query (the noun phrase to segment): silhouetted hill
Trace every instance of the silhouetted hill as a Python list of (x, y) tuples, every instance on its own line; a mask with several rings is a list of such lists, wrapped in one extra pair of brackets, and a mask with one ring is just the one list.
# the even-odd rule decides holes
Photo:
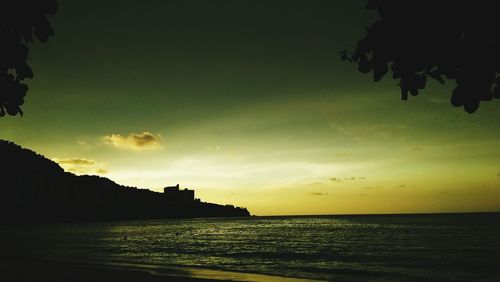
[(220, 205), (196, 201), (189, 203), (173, 203), (166, 201), (164, 194), (151, 191), (147, 189), (141, 189), (119, 185), (109, 179), (97, 176), (79, 176), (66, 172), (56, 163), (32, 151), (21, 147), (11, 142), (0, 140), (0, 214), (0, 218), (3, 223), (27, 222), (86, 221), (133, 219), (179, 218), (194, 217), (218, 217), (249, 216), (249, 212), (244, 208), (240, 208), (229, 205)]
[(9, 173), (42, 173), (48, 175), (61, 175), (65, 171), (56, 163), (35, 152), (28, 149), (25, 149), (12, 142), (0, 140), (0, 166), (2, 174)]

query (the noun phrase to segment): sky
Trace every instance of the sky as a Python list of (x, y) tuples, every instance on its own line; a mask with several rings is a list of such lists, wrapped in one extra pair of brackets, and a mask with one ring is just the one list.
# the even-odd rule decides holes
[(358, 72), (356, 65), (341, 61), (338, 52), (354, 44), (365, 35), (365, 28), (377, 18), (374, 12), (364, 10), (365, 1), (215, 1), (173, 0), (127, 1), (59, 0), (59, 12), (50, 19), (56, 35), (44, 44), (35, 44), (30, 51), (30, 63), (36, 76), (30, 81), (23, 116), (0, 118), (0, 139), (10, 140), (54, 160), (67, 170), (79, 174), (94, 174), (107, 177), (120, 184), (161, 191), (162, 187), (176, 184), (196, 190), (196, 196), (206, 201), (247, 207), (253, 215), (271, 215), (500, 211), (500, 103), (494, 102), (482, 103), (477, 113), (469, 114), (448, 104), (453, 83), (430, 83), (419, 96), (401, 102), (398, 84), (388, 76), (376, 84), (370, 75)]

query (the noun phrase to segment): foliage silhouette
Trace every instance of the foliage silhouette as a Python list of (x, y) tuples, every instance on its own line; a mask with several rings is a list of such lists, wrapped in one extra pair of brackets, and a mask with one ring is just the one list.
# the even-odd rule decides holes
[(12, 1), (0, 1), (0, 108), (0, 116), (5, 116), (6, 113), (13, 116), (19, 113), (22, 117), (23, 113), (20, 107), (24, 102), (24, 98), (27, 92), (28, 88), (26, 84), (22, 83), (25, 78), (33, 78), (33, 72), (27, 63), (29, 50), (28, 43), (34, 43), (34, 36), (41, 42), (46, 42), (54, 33), (46, 16), (55, 14), (58, 7), (56, 0), (12, 0)]
[(234, 217), (250, 215), (246, 208), (202, 202), (198, 200), (189, 203), (168, 201), (164, 194), (151, 191), (147, 189), (141, 189), (119, 185), (109, 179), (97, 176), (79, 176), (66, 172), (56, 163), (30, 150), (22, 148), (12, 142), (0, 140), (0, 155), (3, 159), (0, 163), (0, 223), (55, 222), (99, 221), (108, 220), (206, 217)]
[(500, 18), (498, 14), (500, 4), (496, 1), (474, 1), (433, 0), (413, 1), (385, 0), (369, 0), (366, 9), (376, 9), (381, 17), (367, 29), (367, 35), (357, 42), (356, 50), (344, 50), (340, 52), (341, 59), (358, 64), (359, 72), (366, 73), (373, 71), (373, 81), (378, 81), (391, 70), (393, 79), (399, 79), (402, 100), (407, 100), (409, 93), (414, 96), (418, 95), (420, 90), (424, 89), (429, 78), (445, 84), (445, 79), (456, 81), (456, 85), (451, 96), (451, 104), (456, 107), (463, 106), (466, 112), (472, 113), (476, 111), (481, 101), (489, 101), (495, 98), (500, 98), (500, 38)]

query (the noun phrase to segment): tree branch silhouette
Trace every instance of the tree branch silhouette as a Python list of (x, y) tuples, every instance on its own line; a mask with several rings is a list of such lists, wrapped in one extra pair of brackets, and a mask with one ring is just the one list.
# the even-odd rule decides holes
[(380, 19), (366, 29), (366, 36), (357, 42), (355, 50), (344, 50), (339, 53), (343, 60), (356, 63), (360, 72), (365, 73), (373, 71), (373, 81), (378, 81), (391, 71), (393, 79), (399, 80), (402, 100), (407, 100), (409, 93), (414, 96), (424, 89), (428, 80), (433, 79), (442, 83), (448, 80), (454, 81), (456, 85), (451, 96), (451, 104), (456, 107), (462, 106), (470, 114), (477, 110), (481, 101), (489, 101), (495, 98), (500, 98), (500, 18), (498, 14), (500, 4), (496, 1), (473, 1), (433, 0), (411, 1), (389, 0), (369, 0), (366, 9), (377, 9)]
[(36, 37), (40, 42), (46, 42), (54, 33), (46, 16), (55, 14), (58, 7), (57, 1), (53, 0), (13, 0), (13, 1), (0, 1), (0, 108), (0, 116), (4, 117), (6, 113), (13, 116), (18, 114), (23, 115), (21, 108), (24, 102), (24, 98), (28, 90), (28, 86), (22, 82), (27, 78), (33, 78), (33, 73), (27, 62), (29, 50), (28, 43), (34, 43)]

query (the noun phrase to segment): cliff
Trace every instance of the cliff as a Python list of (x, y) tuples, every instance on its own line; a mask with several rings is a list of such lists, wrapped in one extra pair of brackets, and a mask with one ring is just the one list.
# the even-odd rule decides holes
[(56, 163), (32, 151), (21, 147), (11, 142), (0, 140), (0, 216), (0, 222), (5, 223), (40, 222), (67, 222), (142, 219), (209, 217), (226, 217), (249, 216), (248, 210), (230, 205), (221, 205), (197, 201), (190, 203), (177, 204), (166, 201), (164, 194), (144, 189), (119, 185), (109, 179), (97, 176), (77, 176), (64, 170)]

